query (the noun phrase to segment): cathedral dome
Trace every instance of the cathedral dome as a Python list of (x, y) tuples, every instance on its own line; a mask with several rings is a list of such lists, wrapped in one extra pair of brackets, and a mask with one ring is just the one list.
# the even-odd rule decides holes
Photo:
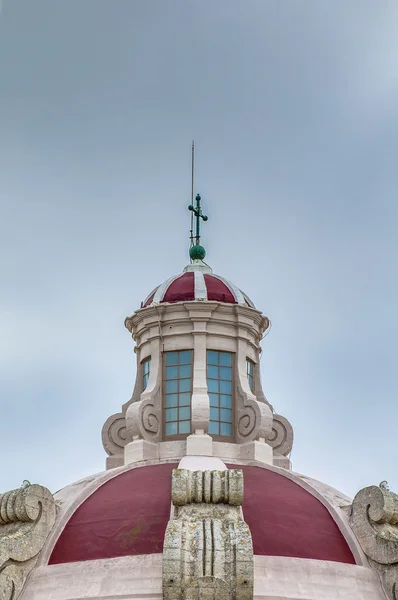
[(256, 308), (248, 296), (244, 293), (234, 284), (223, 277), (213, 274), (212, 269), (200, 260), (195, 260), (192, 264), (187, 266), (181, 274), (169, 278), (163, 283), (155, 288), (147, 297), (142, 304), (142, 308), (155, 304), (162, 303), (171, 303), (191, 301), (212, 301), (230, 304), (236, 304)]

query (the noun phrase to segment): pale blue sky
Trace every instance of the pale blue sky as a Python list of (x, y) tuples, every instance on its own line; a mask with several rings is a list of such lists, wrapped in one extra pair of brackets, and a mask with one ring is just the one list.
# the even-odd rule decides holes
[(397, 284), (398, 166), (398, 6), (395, 0), (105, 0), (4, 0), (0, 21), (0, 261), (1, 277), (0, 314), (1, 469), (0, 491), (20, 486), (24, 478), (57, 489), (78, 478), (103, 469), (105, 458), (100, 436), (102, 423), (130, 397), (135, 375), (133, 344), (122, 323), (154, 286), (186, 266), (188, 245), (191, 141), (195, 137), (197, 150), (197, 186), (210, 219), (203, 230), (209, 261), (214, 270), (237, 283), (271, 319), (273, 328), (263, 345), (262, 371), (264, 391), (276, 410), (287, 416), (295, 427), (294, 468), (353, 495), (360, 487), (387, 479), (398, 492), (397, 457)]

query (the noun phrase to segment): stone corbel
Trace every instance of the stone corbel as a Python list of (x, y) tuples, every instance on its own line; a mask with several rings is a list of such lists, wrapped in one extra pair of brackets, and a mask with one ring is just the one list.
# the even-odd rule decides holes
[(174, 469), (172, 477), (172, 501), (175, 512), (168, 524), (165, 535), (163, 557), (163, 600), (174, 600), (179, 597), (188, 600), (253, 600), (253, 551), (251, 534), (248, 526), (242, 518), (241, 505), (243, 501), (243, 473), (239, 470), (211, 471), (191, 471), (184, 469)]
[(284, 417), (277, 414), (273, 414), (272, 432), (267, 442), (273, 449), (275, 456), (281, 456), (285, 457), (289, 455), (292, 449), (293, 441), (293, 429), (289, 421)]
[(364, 552), (368, 557), (370, 565), (379, 573), (384, 590), (390, 600), (398, 600), (398, 495), (390, 492), (384, 484), (378, 486), (371, 486), (363, 489), (356, 495), (352, 504), (350, 519), (350, 524)]
[(161, 394), (162, 374), (161, 363), (160, 340), (156, 339), (152, 341), (151, 352), (151, 370), (147, 387), (141, 394), (139, 400), (131, 403), (128, 407), (126, 413), (126, 422), (127, 434), (132, 441), (142, 439), (153, 443), (160, 442), (162, 433)]
[(41, 486), (29, 484), (21, 488), (0, 495), (0, 600), (16, 600), (21, 592), (28, 574), (33, 568), (48, 536), (55, 522), (56, 512), (55, 501), (50, 491)]

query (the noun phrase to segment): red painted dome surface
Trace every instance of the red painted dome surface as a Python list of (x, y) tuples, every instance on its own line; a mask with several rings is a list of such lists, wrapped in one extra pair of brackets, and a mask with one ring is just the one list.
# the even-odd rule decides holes
[[(171, 471), (178, 465), (172, 463), (132, 469), (109, 480), (84, 501), (71, 517), (54, 548), (49, 563), (53, 564), (145, 554), (162, 553), (166, 526), (170, 517), (171, 495)], [(231, 465), (231, 468), (242, 468), (244, 473), (244, 500), (243, 509), (244, 517), (251, 530), (255, 554), (294, 557), (324, 560), (355, 564), (355, 560), (343, 536), (327, 509), (312, 495), (290, 479), (266, 469), (258, 467)]]
[(192, 269), (182, 274), (167, 280), (153, 291), (151, 293), (142, 304), (142, 307), (146, 307), (154, 303), (172, 303), (186, 301), (205, 300), (244, 305), (254, 308), (254, 304), (242, 291), (229, 281), (219, 276), (212, 274), (211, 269), (206, 272), (192, 267)]

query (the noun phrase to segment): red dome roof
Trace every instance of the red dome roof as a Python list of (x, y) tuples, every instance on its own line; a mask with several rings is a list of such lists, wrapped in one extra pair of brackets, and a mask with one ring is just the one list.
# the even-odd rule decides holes
[[(120, 557), (119, 556), (162, 553), (166, 527), (170, 517), (171, 495), (171, 471), (177, 464), (163, 464), (154, 466), (133, 468), (118, 475), (104, 484), (85, 500), (72, 516), (60, 536), (53, 550), (49, 563), (53, 564)], [(252, 535), (255, 555), (283, 556), (324, 560), (355, 564), (354, 558), (346, 541), (330, 513), (320, 501), (302, 487), (290, 479), (268, 469), (252, 466), (243, 466), (244, 480), (244, 494), (243, 513)]]
[(146, 307), (154, 303), (172, 303), (185, 301), (206, 300), (234, 304), (240, 304), (254, 308), (254, 304), (242, 291), (229, 281), (219, 276), (212, 273), (210, 268), (200, 269), (196, 265), (192, 265), (186, 268), (185, 272), (179, 275), (168, 279), (151, 293), (142, 304), (142, 307)]

